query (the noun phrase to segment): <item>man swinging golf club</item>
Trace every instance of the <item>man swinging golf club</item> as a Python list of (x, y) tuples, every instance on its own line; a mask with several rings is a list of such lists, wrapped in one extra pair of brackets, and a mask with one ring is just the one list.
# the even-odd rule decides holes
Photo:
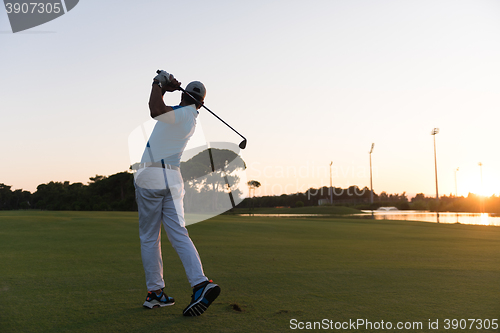
[(169, 240), (182, 261), (189, 282), (193, 290), (191, 302), (183, 311), (184, 316), (200, 316), (218, 296), (221, 288), (205, 276), (200, 258), (185, 226), (183, 201), (184, 187), (180, 169), (180, 159), (188, 141), (194, 132), (199, 108), (201, 107), (207, 91), (201, 82), (195, 81), (188, 84), (178, 106), (166, 106), (163, 101), (163, 94), (181, 89), (181, 84), (170, 74), (161, 70), (153, 80), (149, 104), (150, 114), (157, 122), (148, 141), (140, 163), (135, 174), (136, 199), (139, 213), (139, 228), (142, 260), (144, 268), (148, 293), (144, 307), (151, 308), (173, 305), (175, 301), (164, 292), (163, 266), (161, 250), (161, 225), (163, 224)]

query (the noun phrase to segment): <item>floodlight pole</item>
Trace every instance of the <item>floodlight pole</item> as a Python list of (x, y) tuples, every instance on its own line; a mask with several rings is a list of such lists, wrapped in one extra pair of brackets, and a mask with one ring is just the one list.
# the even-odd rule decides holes
[(485, 212), (484, 211), (484, 195), (483, 184), (482, 167), (483, 164), (480, 161), (478, 164), (480, 168), (481, 183), (480, 194), (481, 205), (480, 210), (481, 208), (481, 213)]
[(330, 204), (333, 205), (333, 198), (332, 181), (332, 167), (333, 161), (331, 161), (330, 166)]
[(374, 143), (372, 143), (371, 149), (369, 153), (370, 161), (370, 195), (370, 203), (373, 204), (373, 193), (372, 176), (372, 164), (371, 155), (373, 151), (374, 147)]
[(483, 191), (483, 184), (482, 169), (482, 165), (483, 165), (480, 161), (478, 164), (480, 167), (481, 184), (481, 195), (484, 193), (482, 193)]
[(439, 132), (439, 128), (434, 128), (431, 133), (432, 136), (433, 134), (434, 148), (434, 152), (435, 168), (435, 172), (436, 190), (436, 202), (439, 202), (438, 185), (438, 180), (437, 167), (436, 148), (436, 144), (435, 137)]
[(458, 197), (457, 184), (457, 173), (459, 170), (458, 166), (455, 171), (455, 197)]

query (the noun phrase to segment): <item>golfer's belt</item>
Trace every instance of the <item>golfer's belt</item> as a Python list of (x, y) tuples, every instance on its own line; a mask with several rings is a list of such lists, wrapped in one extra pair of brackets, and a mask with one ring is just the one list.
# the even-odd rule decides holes
[(159, 161), (161, 162), (149, 162), (139, 163), (135, 163), (132, 167), (133, 170), (138, 170), (143, 168), (152, 167), (163, 168), (168, 169), (175, 170), (179, 171), (180, 169), (179, 167), (172, 165), (164, 163), (164, 160)]

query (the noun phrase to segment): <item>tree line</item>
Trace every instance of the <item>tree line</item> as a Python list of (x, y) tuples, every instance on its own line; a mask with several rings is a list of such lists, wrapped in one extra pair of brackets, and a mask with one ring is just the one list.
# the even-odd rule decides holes
[[(135, 200), (134, 175), (130, 172), (126, 171), (107, 176), (99, 175), (89, 178), (89, 184), (52, 181), (48, 183), (38, 185), (34, 193), (21, 190), (11, 190), (11, 186), (0, 183), (0, 210), (38, 209), (43, 210), (109, 211), (137, 211), (137, 206)], [(319, 199), (329, 199), (329, 188), (324, 187), (319, 189), (312, 188), (303, 193), (285, 194), (278, 196), (265, 196), (245, 199), (237, 206), (243, 208), (254, 206), (257, 207), (296, 206), (299, 201), (306, 206), (313, 206), (318, 205)], [(199, 160), (200, 154), (193, 159), (197, 164), (191, 164), (195, 169), (182, 164), (181, 168), (184, 178), (186, 190), (186, 204), (189, 205), (190, 191), (197, 190), (199, 195), (206, 193), (209, 197), (213, 197), (214, 186), (221, 187), (225, 184), (217, 184), (224, 180), (220, 176), (216, 181), (212, 180), (213, 176), (200, 177), (200, 175), (211, 172), (203, 169)], [(333, 188), (334, 204), (351, 205), (366, 203), (370, 196), (370, 192), (368, 188), (361, 189), (355, 185), (345, 189)], [(374, 194), (377, 204), (383, 204), (379, 199), (390, 200), (392, 204), (407, 203), (407, 199), (405, 195), (382, 193), (380, 195)], [(233, 195), (241, 195), (241, 191), (233, 190)], [(233, 175), (231, 183), (238, 181)], [(200, 202), (199, 198), (196, 202)]]
[(399, 209), (410, 209), (409, 202), (406, 193), (398, 194), (389, 194), (385, 192), (378, 194), (374, 193), (374, 203), (370, 205), (370, 190), (368, 187), (360, 188), (354, 185), (344, 189), (336, 187), (329, 188), (325, 186), (320, 188), (311, 188), (302, 193), (288, 194), (284, 194), (277, 196), (263, 196), (250, 198), (246, 198), (238, 207), (244, 208), (271, 207), (288, 207), (311, 206), (316, 206), (320, 204), (329, 204), (331, 199), (333, 205), (337, 205), (354, 207), (360, 209), (376, 209), (382, 206), (395, 206)]
[(18, 190), (12, 191), (10, 186), (0, 183), (0, 210), (36, 209), (45, 210), (65, 210), (88, 211), (102, 211), (106, 210), (123, 211), (134, 211), (138, 209), (135, 200), (135, 191), (133, 181), (133, 175), (128, 172), (121, 172), (108, 177), (99, 175), (90, 178), (89, 184), (84, 184), (79, 182), (70, 184), (70, 181), (58, 182), (51, 181), (49, 183), (37, 185), (37, 190), (33, 193), (26, 191)]
[(448, 196), (444, 195), (437, 200), (433, 197), (426, 197), (422, 192), (409, 200), (405, 192), (402, 193), (390, 194), (383, 192), (379, 194), (373, 193), (374, 202), (370, 204), (370, 191), (366, 186), (362, 189), (356, 186), (352, 186), (346, 189), (333, 187), (331, 193), (328, 187), (323, 187), (318, 189), (312, 188), (303, 193), (287, 194), (283, 194), (279, 196), (264, 196), (251, 198), (247, 198), (238, 206), (244, 208), (271, 207), (286, 207), (315, 206), (321, 203), (330, 202), (330, 192), (332, 199), (333, 205), (346, 206), (362, 210), (375, 210), (381, 207), (386, 207), (393, 206), (401, 210), (421, 210), (445, 212), (467, 212), (478, 213), (482, 212), (500, 214), (500, 197), (495, 195), (488, 197), (483, 197), (470, 193), (465, 197)]
[(481, 196), (471, 193), (469, 193), (467, 197), (461, 196), (445, 195), (440, 197), (437, 201), (435, 197), (427, 197), (423, 194), (419, 193), (411, 200), (410, 207), (415, 210), (424, 210), (446, 212), (446, 211), (453, 212), (460, 212), (491, 213), (500, 214), (500, 197), (495, 195), (489, 197)]
[[(107, 176), (98, 175), (90, 178), (88, 184), (64, 182), (51, 182), (37, 186), (37, 190), (33, 193), (21, 190), (12, 190), (12, 186), (0, 183), (0, 210), (38, 209), (43, 210), (109, 211), (138, 211), (135, 199), (134, 177), (131, 172), (126, 171)], [(416, 210), (466, 212), (484, 212), (500, 214), (500, 196), (482, 197), (470, 193), (467, 197), (441, 196), (438, 201), (432, 197), (427, 197), (421, 192), (409, 201), (405, 192), (401, 194), (374, 193), (374, 202), (370, 204), (370, 191), (367, 187), (361, 188), (354, 186), (345, 189), (334, 187), (331, 191), (327, 186), (320, 188), (311, 188), (302, 193), (288, 194), (273, 196), (263, 196), (244, 199), (237, 207), (243, 208), (260, 207), (282, 207), (315, 206), (321, 203), (329, 202), (331, 193), (333, 198), (333, 205), (348, 206), (359, 209), (376, 209), (383, 206), (394, 206), (401, 210), (411, 209)], [(185, 177), (185, 187), (192, 187), (202, 194), (209, 195), (215, 183), (208, 177), (206, 181), (195, 173), (189, 174), (185, 164), (180, 167)], [(204, 186), (200, 186), (200, 178), (203, 182)], [(241, 195), (237, 190), (234, 195)], [(200, 168), (199, 162), (195, 167)], [(186, 195), (186, 200), (191, 199)]]
[[(129, 170), (108, 176), (97, 175), (90, 178), (89, 184), (52, 181), (48, 183), (38, 185), (35, 193), (19, 190), (12, 191), (10, 186), (0, 182), (0, 210), (36, 209), (45, 210), (107, 211), (137, 211), (137, 205), (135, 199), (134, 175)], [(185, 162), (181, 162), (180, 169), (184, 180), (185, 196), (185, 210), (191, 212), (224, 211), (222, 202), (228, 191), (227, 187), (232, 183), (231, 195), (235, 197), (242, 197), (242, 192), (238, 189), (239, 177), (233, 172), (247, 168), (244, 161), (230, 149), (221, 149), (212, 148), (202, 151)]]

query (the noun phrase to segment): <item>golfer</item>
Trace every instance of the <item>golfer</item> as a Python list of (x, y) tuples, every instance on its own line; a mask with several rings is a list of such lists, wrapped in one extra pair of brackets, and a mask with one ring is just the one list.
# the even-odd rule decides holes
[(149, 138), (135, 176), (136, 199), (139, 213), (139, 229), (142, 261), (144, 268), (148, 294), (143, 306), (149, 308), (169, 306), (176, 302), (164, 292), (163, 266), (161, 250), (161, 225), (163, 225), (170, 242), (182, 261), (189, 282), (193, 290), (191, 302), (183, 311), (184, 316), (200, 316), (218, 296), (221, 288), (205, 276), (199, 255), (189, 236), (185, 225), (183, 201), (184, 193), (184, 186), (180, 170), (180, 159), (188, 141), (194, 132), (199, 109), (204, 100), (207, 91), (201, 82), (195, 81), (188, 84), (185, 91), (197, 99), (195, 100), (183, 92), (179, 106), (166, 106), (163, 101), (163, 94), (179, 90), (181, 84), (169, 73), (162, 71), (154, 78), (149, 103), (150, 114), (157, 122)]

